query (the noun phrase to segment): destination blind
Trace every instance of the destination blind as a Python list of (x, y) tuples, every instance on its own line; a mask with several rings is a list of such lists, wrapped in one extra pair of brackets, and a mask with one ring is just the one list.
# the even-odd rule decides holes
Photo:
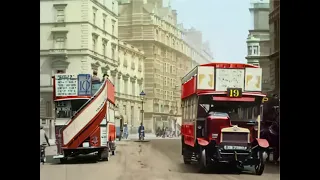
[(78, 94), (78, 83), (77, 79), (78, 79), (77, 75), (73, 75), (69, 74), (68, 75), (62, 74), (57, 74), (55, 78), (56, 89), (55, 92), (56, 92), (56, 96), (77, 96)]

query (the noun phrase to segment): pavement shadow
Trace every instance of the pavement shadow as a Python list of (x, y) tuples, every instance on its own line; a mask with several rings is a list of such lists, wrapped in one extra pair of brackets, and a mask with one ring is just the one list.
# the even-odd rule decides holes
[(146, 143), (151, 141), (149, 140), (135, 140), (132, 142), (137, 142)]
[[(89, 164), (101, 162), (97, 159), (97, 156), (93, 155), (81, 155), (76, 157), (68, 158), (67, 162), (63, 163), (64, 164)], [(47, 161), (46, 164), (57, 165), (62, 165), (59, 159), (53, 159), (53, 156), (47, 156), (46, 161)]]
[[(249, 166), (245, 166), (242, 170), (231, 165), (226, 164), (214, 165), (209, 166), (206, 170), (200, 170), (197, 165), (196, 163), (189, 164), (189, 165), (182, 163), (180, 163), (178, 172), (183, 173), (187, 173), (214, 174), (222, 174), (231, 175), (229, 174), (236, 175), (244, 174), (249, 175), (254, 175), (255, 177), (255, 172), (254, 167)], [(280, 173), (279, 168), (270, 166), (266, 166), (264, 172), (264, 173), (273, 174), (278, 174)]]

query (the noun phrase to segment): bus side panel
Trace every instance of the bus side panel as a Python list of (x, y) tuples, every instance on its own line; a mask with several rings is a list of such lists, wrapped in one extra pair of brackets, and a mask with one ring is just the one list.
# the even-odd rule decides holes
[(114, 104), (115, 104), (115, 88), (113, 84), (108, 80), (107, 83), (107, 97), (108, 101), (109, 101)]
[(181, 128), (181, 132), (184, 138), (184, 143), (187, 145), (194, 147), (195, 137), (195, 135), (194, 130), (195, 126), (193, 122), (186, 122), (182, 124)]
[(109, 122), (108, 125), (108, 131), (109, 141), (115, 141), (116, 137), (116, 128), (114, 123)]
[(197, 83), (196, 78), (196, 77), (195, 75), (192, 79), (182, 85), (182, 87), (181, 98), (185, 98), (190, 96), (196, 93), (196, 84), (197, 86), (196, 81)]

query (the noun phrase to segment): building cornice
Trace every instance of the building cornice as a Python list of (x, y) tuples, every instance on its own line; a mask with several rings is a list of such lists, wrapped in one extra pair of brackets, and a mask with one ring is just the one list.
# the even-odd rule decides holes
[[(65, 54), (68, 56), (86, 55), (103, 63), (105, 63), (111, 66), (116, 67), (118, 66), (118, 62), (117, 61), (112, 59), (108, 57), (93, 51), (88, 49), (65, 49), (67, 53)], [(40, 56), (45, 57), (49, 57), (53, 55), (49, 54), (50, 50), (51, 49), (43, 49), (41, 50), (40, 51)]]
[(84, 24), (88, 24), (97, 29), (101, 31), (105, 34), (108, 35), (114, 39), (118, 39), (119, 38), (113, 35), (107, 31), (90, 22), (91, 21), (83, 21), (67, 22), (67, 21), (62, 23), (60, 22), (40, 22), (40, 26), (43, 25), (49, 25), (64, 24), (66, 25), (71, 24), (80, 24), (78, 25)]
[(89, 0), (92, 2), (96, 5), (102, 9), (106, 11), (115, 18), (118, 19), (118, 15), (116, 14), (111, 10), (96, 0)]
[(246, 56), (245, 58), (249, 60), (254, 60), (255, 59), (259, 60), (263, 59), (267, 59), (270, 57), (267, 55), (263, 55), (265, 56)]
[(281, 50), (277, 51), (271, 54), (269, 57), (271, 61), (274, 60), (272, 59), (280, 56), (280, 51)]
[(123, 50), (125, 53), (130, 52), (132, 54), (137, 54), (141, 57), (144, 57), (144, 51), (141, 50), (132, 45), (129, 44), (125, 42), (120, 41), (118, 42), (119, 50)]

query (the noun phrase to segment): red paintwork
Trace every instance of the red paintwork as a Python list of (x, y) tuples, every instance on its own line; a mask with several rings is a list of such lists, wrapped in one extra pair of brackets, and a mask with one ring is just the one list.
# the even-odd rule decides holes
[(90, 146), (91, 147), (99, 147), (101, 146), (100, 135), (100, 128), (98, 125), (95, 130), (94, 130), (90, 136), (90, 142), (89, 140)]
[(191, 95), (195, 94), (196, 92), (196, 83), (197, 85), (196, 81), (197, 83), (196, 79), (197, 79), (195, 75), (192, 79), (182, 85), (182, 89), (181, 96), (182, 99), (190, 96)]
[(198, 142), (198, 144), (204, 146), (206, 146), (210, 143), (205, 139), (201, 138), (197, 138)]
[[(182, 86), (181, 99), (187, 98), (188, 97), (194, 94), (200, 95), (203, 94), (210, 94), (215, 92), (219, 92), (213, 89), (209, 90), (197, 90), (197, 76), (193, 76), (191, 79), (186, 82), (183, 82)], [(210, 63), (206, 64), (203, 64), (198, 66), (209, 66), (219, 68), (223, 68), (227, 69), (234, 68), (243, 69), (248, 67), (251, 68), (260, 68), (257, 66), (252, 65), (248, 64), (234, 63)], [(252, 93), (256, 93), (254, 92), (249, 92)], [(261, 92), (257, 92), (260, 93), (261, 95)], [(243, 94), (245, 93), (244, 91)], [(195, 73), (194, 75), (196, 75)]]
[(116, 128), (114, 123), (109, 123), (109, 141), (115, 141), (116, 137)]
[(254, 102), (255, 100), (255, 98), (253, 97), (246, 97), (236, 98), (224, 97), (220, 97), (214, 96), (212, 97), (214, 101), (232, 101), (247, 102)]
[[(73, 139), (68, 144), (64, 144), (62, 147), (62, 149), (75, 149), (79, 147), (85, 140), (89, 138), (90, 140), (90, 146), (94, 146), (98, 147), (101, 146), (100, 137), (100, 125), (102, 121), (106, 116), (107, 112), (107, 103), (105, 103), (103, 107), (87, 125), (77, 133)], [(102, 87), (95, 97), (75, 116), (70, 121), (67, 126), (66, 124), (60, 132), (60, 136), (61, 135), (63, 134), (63, 130), (68, 126), (73, 123), (73, 120), (85, 110), (85, 108), (89, 107), (92, 102), (95, 101), (98, 96), (102, 93), (106, 93), (106, 96), (107, 100), (113, 104), (115, 104), (115, 90), (114, 85), (109, 81), (111, 80), (107, 80), (103, 85), (104, 86), (108, 85), (107, 86), (107, 91), (103, 92), (104, 87)], [(90, 99), (92, 97), (84, 96), (72, 96), (56, 97), (55, 94), (55, 81), (53, 81), (53, 96), (54, 100), (77, 99), (82, 99), (86, 98)], [(114, 141), (116, 136), (116, 132), (114, 123), (109, 123), (109, 130), (108, 128), (109, 135), (109, 139), (110, 141)], [(60, 127), (56, 127), (56, 139), (59, 139), (59, 132)], [(60, 148), (58, 148), (59, 154), (62, 153), (62, 152)], [(62, 144), (63, 144), (63, 136), (62, 138), (61, 136)], [(54, 75), (53, 78), (54, 80)]]
[[(222, 128), (231, 127), (231, 123), (229, 118), (227, 117), (223, 117), (209, 116), (207, 119), (207, 126), (211, 128), (207, 128), (208, 130), (208, 137), (206, 137), (210, 140), (214, 140), (217, 142), (215, 143), (220, 143), (221, 135), (221, 130)], [(218, 134), (218, 137), (216, 138), (212, 138), (212, 134)]]
[(70, 143), (65, 145), (64, 146), (64, 147), (71, 148), (75, 148), (79, 147), (84, 140), (88, 138), (95, 129), (100, 125), (106, 114), (106, 103), (100, 111), (79, 133), (75, 136), (73, 141), (70, 141)]
[[(220, 95), (227, 94), (227, 92), (225, 91), (216, 91), (212, 92), (212, 90), (208, 91), (210, 90), (197, 90), (197, 94), (198, 96), (205, 95), (209, 95), (213, 94), (216, 95)], [(245, 95), (252, 96), (260, 96), (265, 97), (266, 95), (260, 92), (243, 92), (242, 95), (245, 96)]]
[(92, 97), (90, 96), (55, 96), (54, 102), (55, 101), (64, 100), (68, 100), (67, 99), (69, 100), (76, 99), (89, 99)]
[(258, 138), (256, 139), (259, 146), (265, 148), (269, 147), (269, 144), (267, 140), (265, 139), (260, 139)]
[[(201, 96), (202, 95), (214, 95), (212, 97), (214, 101), (235, 101), (250, 102), (254, 102), (257, 96), (266, 96), (260, 92), (242, 92), (243, 97), (239, 98), (233, 98), (225, 97), (226, 91), (215, 91), (214, 89), (210, 90), (197, 90), (197, 79), (196, 72), (193, 68), (184, 78), (191, 78), (189, 79), (184, 79), (183, 81), (181, 93), (181, 99), (183, 100), (193, 95)], [(210, 128), (206, 129), (210, 132), (207, 132), (208, 137), (200, 139), (203, 140), (216, 140), (217, 143), (220, 143), (221, 129), (232, 126), (229, 118), (225, 117), (221, 117), (209, 116), (206, 122)], [(186, 119), (182, 119), (181, 133), (184, 138), (184, 143), (193, 147), (194, 147), (196, 133), (195, 132), (195, 122), (190, 124), (190, 120)], [(243, 69), (248, 67), (251, 68), (258, 68), (260, 67), (248, 64), (234, 63), (211, 63), (207, 64), (203, 64), (199, 66), (209, 66), (219, 68), (232, 68)], [(251, 125), (249, 129), (251, 136), (251, 142), (257, 137), (257, 133)], [(213, 139), (211, 134), (218, 134), (218, 137)], [(206, 144), (202, 141), (201, 142), (202, 144)], [(198, 141), (199, 144), (199, 138)]]
[(259, 66), (252, 65), (250, 64), (234, 63), (210, 63), (206, 64), (198, 65), (200, 66), (210, 66), (218, 68), (223, 68), (227, 69), (234, 68), (245, 68), (249, 67), (250, 68), (259, 68)]
[(184, 139), (184, 143), (190, 146), (194, 147), (195, 137), (194, 129), (195, 127), (194, 123), (190, 122), (186, 123), (183, 123), (181, 127), (181, 134), (183, 135)]
[(115, 104), (115, 95), (114, 91), (115, 93), (115, 88), (113, 84), (112, 84), (110, 80), (107, 80), (107, 95), (108, 101), (109, 101), (114, 104)]
[[(94, 97), (80, 112), (72, 118), (68, 124), (66, 125), (62, 131), (62, 135), (63, 133), (63, 132), (76, 118), (77, 117), (88, 107), (89, 107), (91, 103), (95, 101), (100, 94), (101, 94), (103, 89), (105, 88), (103, 87), (102, 87), (98, 93), (97, 96)], [(94, 120), (95, 120), (98, 115), (100, 115), (100, 112), (99, 112), (80, 132), (79, 131), (75, 137), (79, 136), (80, 133), (85, 129), (86, 129), (89, 124)], [(104, 111), (104, 117), (106, 113), (106, 110), (101, 110)], [(104, 82), (103, 86), (105, 86), (106, 85)], [(65, 144), (64, 143), (62, 144), (67, 145), (69, 144)], [(101, 122), (103, 118), (102, 118), (100, 122)]]

